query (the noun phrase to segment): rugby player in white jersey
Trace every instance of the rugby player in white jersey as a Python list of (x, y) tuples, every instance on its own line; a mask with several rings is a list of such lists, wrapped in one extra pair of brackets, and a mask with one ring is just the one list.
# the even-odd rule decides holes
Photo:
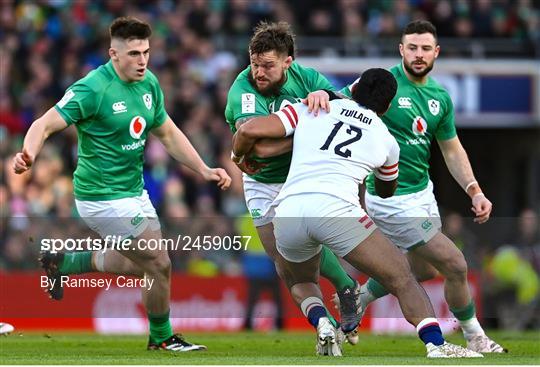
[[(379, 117), (386, 112), (398, 86), (393, 75), (384, 69), (370, 69), (363, 74), (352, 93), (353, 100), (344, 99), (332, 100), (329, 112), (316, 117), (308, 113), (308, 107), (300, 103), (286, 105), (275, 114), (256, 118), (241, 126), (233, 139), (233, 160), (238, 163), (248, 154), (258, 138), (277, 138), (294, 134), (293, 155), (290, 171), (285, 184), (274, 203), (276, 214), (273, 222), (277, 248), (285, 260), (284, 268), (291, 294), (309, 321), (317, 330), (317, 350), (319, 354), (339, 356), (342, 352), (337, 342), (337, 332), (329, 321), (318, 283), (320, 250), (322, 242), (358, 269), (382, 282), (398, 299), (405, 318), (417, 328), (419, 336), (426, 345), (428, 357), (482, 357), (479, 353), (445, 342), (428, 297), (412, 275), (406, 259), (384, 236), (361, 207), (358, 200), (358, 187), (369, 173), (375, 172), (377, 193), (383, 197), (392, 196), (397, 184), (398, 172), (399, 146)], [(356, 294), (356, 314), (361, 314), (360, 295)], [(346, 327), (356, 327), (360, 319), (355, 324)]]

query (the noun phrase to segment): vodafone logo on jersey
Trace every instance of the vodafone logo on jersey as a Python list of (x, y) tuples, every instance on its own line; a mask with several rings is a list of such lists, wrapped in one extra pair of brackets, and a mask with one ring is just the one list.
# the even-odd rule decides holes
[(420, 116), (416, 116), (413, 120), (412, 126), (412, 130), (415, 135), (421, 135), (421, 136), (425, 135), (425, 134), (427, 130), (427, 123), (424, 118)]
[(146, 122), (144, 118), (140, 116), (136, 116), (131, 120), (130, 124), (129, 131), (132, 138), (136, 139), (140, 139), (141, 136), (144, 131), (146, 126)]

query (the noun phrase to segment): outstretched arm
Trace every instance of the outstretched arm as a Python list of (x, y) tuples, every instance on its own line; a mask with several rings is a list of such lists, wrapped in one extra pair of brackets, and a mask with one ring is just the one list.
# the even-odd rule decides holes
[(460, 142), (457, 136), (451, 139), (438, 141), (442, 153), (447, 166), (450, 172), (454, 178), (472, 200), (472, 206), (471, 210), (475, 213), (476, 217), (474, 221), (478, 223), (484, 223), (489, 219), (492, 209), (492, 203), (486, 198), (474, 176), (473, 171), (466, 152)]
[(45, 140), (54, 133), (64, 129), (68, 126), (66, 122), (54, 107), (52, 107), (42, 116), (33, 122), (25, 136), (22, 151), (16, 154), (13, 160), (13, 169), (16, 174), (20, 174), (30, 169), (36, 157), (39, 153)]
[(167, 115), (166, 121), (160, 126), (150, 131), (162, 142), (168, 153), (179, 162), (187, 166), (196, 172), (202, 175), (205, 180), (210, 181), (217, 181), (217, 185), (225, 191), (230, 185), (231, 179), (225, 170), (221, 168), (209, 168), (204, 162), (187, 138)]

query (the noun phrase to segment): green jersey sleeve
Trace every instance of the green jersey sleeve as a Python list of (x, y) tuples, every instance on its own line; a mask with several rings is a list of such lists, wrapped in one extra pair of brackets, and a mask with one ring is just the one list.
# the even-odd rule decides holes
[(63, 97), (55, 106), (55, 108), (69, 125), (85, 120), (93, 116), (97, 110), (98, 103), (96, 94), (94, 90), (85, 84), (80, 83), (76, 83), (67, 89)]
[(308, 87), (309, 90), (314, 91), (326, 89), (327, 90), (335, 90), (335, 88), (328, 80), (325, 76), (314, 69), (310, 68), (306, 68), (306, 71), (308, 71), (308, 81), (310, 85)]
[(455, 126), (454, 109), (452, 101), (448, 94), (445, 94), (443, 101), (444, 105), (443, 107), (445, 112), (444, 116), (439, 124), (435, 133), (436, 140), (446, 140), (454, 138), (457, 134)]
[(227, 122), (230, 128), (234, 132), (236, 132), (235, 122), (243, 118), (270, 114), (266, 100), (258, 93), (255, 90), (249, 83), (243, 82), (235, 82), (230, 90), (228, 94), (228, 99), (226, 111)]

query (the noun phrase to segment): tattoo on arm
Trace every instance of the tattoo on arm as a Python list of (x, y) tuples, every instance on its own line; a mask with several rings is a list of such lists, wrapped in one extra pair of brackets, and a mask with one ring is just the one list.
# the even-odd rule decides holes
[(239, 119), (235, 122), (235, 126), (237, 130), (241, 125), (242, 125), (249, 121), (253, 117), (244, 117)]

